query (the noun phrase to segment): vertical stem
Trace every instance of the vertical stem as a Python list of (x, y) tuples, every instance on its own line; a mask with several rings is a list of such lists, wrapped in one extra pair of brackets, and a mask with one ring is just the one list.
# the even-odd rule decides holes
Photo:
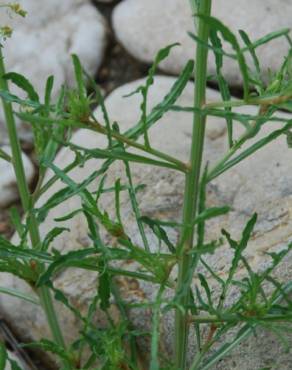
[(38, 291), (38, 294), (42, 305), (46, 315), (47, 321), (49, 325), (51, 332), (56, 343), (64, 349), (65, 349), (65, 343), (64, 341), (62, 332), (60, 328), (58, 319), (56, 314), (51, 295), (49, 288), (45, 287), (41, 287)]
[[(194, 115), (192, 139), (190, 160), (191, 166), (190, 172), (186, 174), (184, 198), (183, 211), (183, 221), (184, 227), (182, 231), (181, 239), (178, 249), (178, 253), (180, 258), (179, 265), (177, 288), (177, 292), (181, 292), (186, 280), (191, 263), (191, 258), (188, 254), (189, 250), (193, 247), (194, 233), (194, 227), (189, 226), (196, 215), (197, 205), (199, 190), (199, 184), (205, 132), (205, 117), (200, 114), (200, 110), (205, 102), (207, 69), (207, 61), (208, 51), (204, 44), (207, 43), (209, 35), (209, 28), (205, 21), (199, 18), (198, 23), (198, 37), (204, 43), (198, 43), (196, 48), (195, 85), (194, 107), (196, 111)], [(184, 313), (177, 308), (175, 318), (175, 364), (177, 370), (184, 370), (186, 367), (186, 355), (187, 351), (189, 326), (187, 318), (188, 314), (187, 309)], [(198, 13), (204, 15), (211, 15), (211, 6), (212, 0), (200, 0), (199, 5)], [(186, 289), (184, 294), (179, 294), (179, 304), (183, 307), (187, 306), (189, 298), (189, 289)], [(196, 0), (192, 0), (194, 4)]]
[[(37, 221), (34, 215), (30, 210), (31, 206), (31, 197), (26, 179), (22, 158), (20, 143), (18, 137), (13, 111), (11, 103), (7, 102), (2, 98), (3, 107), (9, 138), (12, 154), (12, 162), (13, 164), (22, 205), (24, 211), (28, 216), (28, 225), (32, 248), (36, 249), (40, 247), (41, 243)], [(65, 345), (51, 297), (49, 289), (47, 287), (43, 287), (38, 290), (38, 294), (54, 339), (56, 343), (65, 348)], [(5, 74), (5, 68), (2, 48), (0, 45), (0, 90), (9, 91), (7, 82), (3, 77)], [(65, 364), (66, 368), (70, 368)]]

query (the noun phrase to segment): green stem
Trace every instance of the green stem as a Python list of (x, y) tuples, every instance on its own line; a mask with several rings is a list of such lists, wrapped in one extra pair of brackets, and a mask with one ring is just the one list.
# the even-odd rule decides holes
[(46, 314), (47, 320), (54, 339), (56, 343), (65, 349), (65, 343), (64, 341), (62, 332), (60, 328), (59, 323), (53, 303), (50, 291), (47, 287), (41, 287), (37, 292), (39, 296), (42, 305)]
[[(41, 242), (37, 220), (32, 212), (30, 212), (31, 208), (31, 197), (26, 179), (22, 158), (20, 143), (18, 137), (13, 111), (11, 103), (7, 102), (2, 99), (3, 106), (6, 122), (11, 147), (12, 155), (12, 161), (17, 181), (18, 188), (23, 209), (28, 216), (28, 225), (31, 242), (34, 249), (39, 249)], [(43, 287), (38, 290), (38, 294), (54, 339), (56, 343), (65, 348), (65, 344), (63, 338), (58, 322), (50, 294), (50, 292), (47, 287)], [(7, 81), (3, 77), (5, 74), (5, 69), (4, 60), (1, 46), (0, 48), (0, 89), (4, 91), (9, 91)], [(66, 363), (66, 368), (69, 368)]]
[(211, 323), (215, 323), (213, 324), (220, 323), (218, 324), (227, 323), (252, 322), (253, 320), (258, 323), (260, 322), (269, 321), (276, 322), (283, 321), (283, 322), (291, 319), (292, 318), (292, 314), (286, 314), (279, 314), (278, 315), (268, 314), (264, 316), (246, 316), (235, 314), (224, 314), (219, 317), (215, 315), (211, 315), (203, 316), (200, 315), (196, 316), (191, 316), (190, 319), (191, 322), (204, 323), (204, 324)]
[[(52, 175), (52, 176), (45, 184), (41, 183), (43, 182), (43, 179), (41, 179), (40, 183), (39, 181), (34, 192), (32, 195), (32, 200), (34, 204), (40, 197), (43, 194), (59, 180), (59, 177), (56, 175)], [(75, 160), (63, 169), (64, 174), (69, 172), (77, 166), (78, 166), (78, 160), (75, 159)]]
[[(242, 146), (245, 142), (245, 141), (251, 137), (252, 130), (255, 128), (257, 120), (254, 120), (252, 124), (249, 129), (248, 129), (238, 138), (234, 144), (220, 160), (212, 167), (208, 173), (207, 178), (207, 182), (209, 182), (215, 178), (220, 174), (221, 174), (220, 170), (225, 164)], [(259, 108), (258, 118), (260, 119), (261, 117), (261, 111)]]
[[(152, 155), (171, 163), (176, 165), (184, 171), (188, 171), (188, 166), (181, 161), (167, 154), (153, 148), (149, 146), (138, 143), (135, 141), (128, 138), (124, 135), (113, 131), (110, 131), (112, 137), (116, 139), (120, 142), (127, 144), (127, 145), (138, 149)], [(107, 128), (100, 124), (96, 120), (95, 122), (89, 121), (85, 127), (86, 128), (90, 127), (93, 131), (97, 131), (97, 132), (108, 136), (109, 132)]]
[(291, 100), (291, 94), (286, 95), (276, 94), (275, 95), (267, 96), (262, 97), (250, 98), (246, 100), (239, 100), (221, 101), (217, 101), (206, 103), (203, 107), (204, 111), (205, 109), (220, 108), (228, 108), (246, 106), (250, 105), (255, 106), (263, 105), (265, 106), (282, 104), (290, 100)]
[[(199, 184), (205, 132), (205, 116), (199, 113), (205, 103), (206, 87), (208, 49), (202, 45), (208, 43), (209, 31), (209, 27), (202, 19), (198, 19), (198, 36), (202, 43), (197, 43), (196, 56), (195, 78), (196, 78), (195, 88), (194, 107), (196, 111), (194, 116), (190, 162), (191, 166), (190, 172), (186, 174), (183, 213), (183, 223), (184, 225), (181, 237), (181, 241), (178, 249), (178, 253), (180, 258), (179, 265), (177, 288), (177, 292), (182, 292), (192, 260), (188, 253), (193, 246), (194, 232), (194, 226), (189, 226), (195, 218), (196, 214), (199, 189)], [(188, 341), (188, 333), (189, 329), (188, 314), (186, 309), (184, 313), (177, 308), (175, 318), (175, 364), (177, 370), (184, 370), (186, 367), (186, 356)], [(211, 0), (201, 0), (199, 6), (198, 13), (207, 16), (211, 14)], [(179, 305), (185, 308), (188, 304), (189, 296), (189, 289), (184, 289), (185, 293), (179, 295)]]
[(124, 161), (127, 176), (129, 184), (129, 191), (130, 201), (137, 221), (137, 225), (141, 236), (144, 247), (146, 251), (150, 252), (150, 249), (148, 241), (143, 224), (141, 220), (141, 215), (138, 203), (136, 198), (136, 194), (134, 188), (131, 171), (129, 163), (130, 162)]

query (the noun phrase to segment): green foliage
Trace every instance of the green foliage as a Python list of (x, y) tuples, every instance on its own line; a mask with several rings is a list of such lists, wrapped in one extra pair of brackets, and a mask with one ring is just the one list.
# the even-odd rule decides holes
[(14, 72), (9, 72), (11, 73), (8, 73), (3, 76), (6, 80), (10, 81), (25, 92), (27, 94), (27, 98), (33, 101), (39, 102), (39, 97), (31, 83), (27, 80), (24, 76)]
[[(187, 345), (189, 325), (194, 324), (197, 352), (190, 365), (189, 370), (206, 370), (211, 368), (245, 339), (262, 327), (274, 333), (283, 345), (287, 346), (287, 334), (291, 331), (292, 303), (290, 295), (292, 283), (280, 281), (275, 277), (275, 271), (291, 250), (292, 244), (288, 242), (281, 252), (269, 254), (270, 264), (262, 271), (253, 271), (246, 256), (246, 250), (252, 238), (257, 218), (256, 213), (248, 220), (239, 240), (235, 240), (226, 229), (214, 240), (208, 241), (206, 226), (211, 219), (227, 215), (231, 206), (208, 207), (208, 183), (282, 136), (286, 136), (288, 147), (291, 147), (292, 121), (275, 115), (278, 109), (292, 110), (292, 52), (290, 51), (277, 72), (268, 76), (263, 74), (257, 52), (257, 48), (280, 36), (292, 45), (288, 29), (279, 30), (254, 41), (241, 29), (237, 35), (219, 20), (210, 15), (211, 1), (191, 1), (192, 10), (195, 14), (197, 34), (189, 34), (197, 44), (195, 102), (193, 106), (186, 107), (175, 105), (194, 73), (194, 61), (188, 61), (166, 96), (151, 110), (148, 105), (149, 88), (155, 88), (155, 76), (160, 63), (166, 59), (176, 44), (169, 45), (159, 51), (143, 85), (133, 92), (141, 94), (140, 117), (128, 131), (120, 132), (118, 122), (112, 122), (99, 86), (84, 70), (78, 56), (72, 55), (76, 83), (73, 89), (62, 87), (57, 102), (52, 100), (54, 76), (48, 77), (43, 95), (39, 95), (26, 77), (14, 72), (5, 73), (4, 66), (0, 61), (0, 95), (3, 101), (13, 149), (12, 157), (0, 149), (0, 157), (13, 165), (16, 171), (25, 215), (23, 221), (15, 208), (11, 208), (10, 217), (19, 238), (17, 246), (0, 236), (0, 271), (12, 273), (29, 284), (38, 297), (5, 287), (0, 287), (0, 293), (43, 307), (53, 334), (53, 340), (43, 339), (29, 345), (58, 356), (61, 362), (61, 369), (140, 370), (147, 368), (154, 370), (186, 369)], [(141, 212), (138, 193), (146, 187), (142, 184), (136, 184), (132, 171), (133, 163), (177, 171), (186, 176), (186, 191), (184, 195), (184, 217), (182, 221), (148, 217)], [(182, 111), (194, 114), (194, 129), (191, 163), (185, 163), (152, 147), (149, 131), (164, 115), (173, 110), (178, 113)], [(34, 192), (30, 193), (25, 183), (15, 126), (14, 115), (31, 124), (39, 168), (39, 179)], [(54, 283), (56, 277), (72, 267), (95, 273), (96, 287), (83, 310)], [(228, 149), (217, 162), (201, 171), (205, 119), (209, 116), (224, 118), (226, 122)], [(60, 251), (55, 248), (56, 241), (71, 231), (66, 225), (76, 216), (85, 218), (89, 245), (78, 250)], [(62, 304), (75, 315), (80, 329), (78, 338), (66, 345), (50, 297), (50, 291), (56, 301)], [(162, 340), (161, 319), (170, 309), (176, 312), (174, 359), (166, 357), (159, 347)], [(152, 286), (153, 296), (132, 302), (124, 300), (119, 290), (120, 279), (130, 279)], [(237, 61), (243, 84), (243, 99), (233, 100), (223, 71), (225, 57)], [(205, 104), (207, 50), (213, 52), (216, 64), (215, 78), (223, 100)], [(87, 148), (85, 144), (77, 145), (71, 141), (71, 132), (79, 127), (106, 136), (108, 142), (105, 148)], [(74, 196), (79, 196), (80, 205), (55, 219), (58, 225), (40, 237), (39, 228), (53, 209)], [(225, 277), (214, 268), (209, 255), (229, 246), (232, 257)], [(151, 313), (151, 328), (142, 333), (130, 321), (133, 309)], [(78, 183), (71, 178), (70, 170), (85, 166), (90, 159), (100, 159), (100, 168), (93, 168), (91, 174)], [(73, 153), (75, 159), (63, 169), (54, 164), (56, 155), (62, 147)], [(124, 196), (131, 208), (125, 211), (136, 220), (137, 232), (134, 239), (128, 231), (123, 206)], [(121, 161), (125, 173), (108, 184), (108, 172), (116, 161)], [(148, 362), (141, 358), (137, 337), (150, 341)], [(235, 112), (233, 108), (250, 104), (258, 106), (258, 114), (244, 114)], [(17, 370), (17, 365), (8, 358), (4, 346), (0, 344), (0, 370), (9, 362)], [(277, 121), (282, 125), (265, 136), (257, 137), (264, 125)], [(44, 202), (36, 203), (59, 179), (64, 187), (47, 197)], [(7, 80), (25, 92), (25, 99), (9, 93)], [(105, 196), (113, 202), (114, 215), (100, 205)], [(98, 121), (90, 109), (95, 105), (100, 105), (104, 123)], [(238, 122), (243, 126), (243, 135), (236, 137), (233, 128)], [(14, 4), (10, 9), (23, 16), (22, 9)], [(105, 325), (96, 325), (100, 315), (105, 317)], [(180, 235), (179, 240), (172, 240), (173, 230)], [(52, 174), (46, 181), (45, 173), (48, 168)], [(232, 47), (232, 52), (225, 50), (226, 42)], [(134, 262), (135, 269), (129, 267), (128, 261)], [(91, 86), (92, 94), (88, 95), (87, 86)], [(98, 184), (94, 190), (91, 185), (95, 180)], [(119, 314), (111, 313), (114, 305)]]
[(7, 352), (5, 347), (3, 343), (0, 343), (0, 370), (5, 370), (7, 359), (8, 355), (7, 357)]
[(237, 55), (237, 59), (243, 80), (244, 96), (245, 100), (247, 100), (249, 95), (249, 82), (248, 71), (244, 55), (241, 49), (238, 41), (236, 37), (232, 31), (225, 25), (219, 20), (213, 17), (206, 15), (202, 14), (198, 14), (197, 17), (207, 23), (211, 30), (218, 32), (220, 32), (225, 41), (227, 41), (232, 47)]
[(163, 60), (167, 58), (170, 52), (173, 47), (180, 44), (175, 43), (168, 46), (162, 49), (158, 52), (154, 61), (150, 69), (149, 68), (148, 76), (146, 80), (145, 85), (139, 87), (132, 93), (126, 96), (130, 96), (136, 93), (140, 92), (142, 96), (141, 111), (141, 121), (143, 125), (145, 146), (149, 148), (150, 146), (147, 127), (147, 98), (149, 89), (154, 83), (154, 76), (156, 72), (158, 66)]
[[(210, 33), (211, 42), (214, 48), (214, 56), (215, 56), (217, 80), (223, 101), (230, 101), (231, 97), (228, 85), (226, 81), (222, 72), (223, 62), (223, 54), (217, 52), (217, 50), (222, 50), (222, 44), (220, 39), (218, 36), (216, 31), (212, 30)], [(228, 133), (229, 143), (229, 147), (233, 147), (233, 123), (231, 115), (226, 115), (226, 120)], [(226, 106), (225, 111), (227, 112), (231, 112), (231, 108)]]
[(56, 355), (60, 358), (67, 360), (68, 362), (72, 362), (72, 354), (71, 354), (67, 351), (64, 350), (57, 345), (53, 342), (47, 339), (41, 339), (40, 341), (36, 342), (29, 343), (23, 346), (28, 347), (34, 347), (42, 349), (48, 352), (52, 353)]

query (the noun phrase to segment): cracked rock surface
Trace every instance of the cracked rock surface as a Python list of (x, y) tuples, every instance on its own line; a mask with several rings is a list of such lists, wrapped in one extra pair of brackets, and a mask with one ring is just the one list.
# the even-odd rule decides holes
[[(231, 202), (232, 209), (229, 214), (208, 222), (206, 230), (208, 240), (216, 239), (221, 236), (220, 231), (222, 227), (231, 232), (233, 238), (239, 238), (243, 227), (252, 214), (257, 211), (259, 215), (257, 226), (246, 251), (246, 257), (254, 270), (259, 271), (266, 267), (270, 260), (265, 252), (276, 252), (283, 249), (292, 238), (292, 175), (290, 170), (291, 152), (287, 147), (285, 138), (281, 138), (259, 151), (257, 155), (244, 161), (236, 168), (231, 169), (223, 176), (212, 181), (208, 189), (208, 206), (219, 206)], [(184, 176), (171, 170), (131, 164), (134, 185), (145, 184), (145, 188), (137, 193), (142, 215), (180, 222), (183, 193)], [(289, 356), (271, 334), (259, 330), (258, 337), (251, 337), (219, 364), (216, 369), (232, 369), (249, 370), (274, 365), (283, 370), (291, 369)], [(150, 131), (150, 137), (153, 147), (166, 152), (182, 160), (187, 161), (191, 135), (192, 117), (189, 113), (172, 112), (167, 113)], [(0, 295), (0, 309), (11, 323), (17, 323), (15, 329), (23, 339), (36, 340), (49, 334), (43, 314), (38, 307), (17, 300), (8, 296), (4, 299)], [(93, 272), (76, 269), (69, 269), (55, 276), (54, 285), (63, 291), (74, 305), (84, 313), (96, 288), (96, 276)], [(139, 105), (141, 98), (138, 94), (124, 99), (124, 96), (135, 90), (144, 80), (139, 80), (120, 87), (111, 93), (105, 101), (111, 120), (119, 123), (122, 132), (137, 123), (140, 117)], [(56, 238), (53, 246), (63, 253), (91, 245), (86, 221), (81, 214), (76, 214), (73, 219), (63, 222), (62, 227), (70, 227), (70, 232), (64, 233)], [(207, 123), (207, 133), (205, 145), (205, 157), (210, 166), (217, 162), (227, 149), (227, 137), (224, 129), (225, 121), (215, 118), (210, 118)], [(132, 302), (155, 298), (156, 288), (148, 284), (130, 279), (120, 278), (119, 283), (123, 297)], [(53, 220), (80, 208), (80, 199), (76, 196), (52, 209), (41, 229), (42, 238), (55, 226), (60, 226)], [(123, 192), (121, 196), (121, 210), (126, 230), (135, 244), (141, 242), (127, 193)], [(170, 89), (176, 79), (156, 76), (154, 86), (149, 93), (148, 108), (150, 109), (160, 102)], [(226, 275), (232, 254), (228, 246), (224, 245), (213, 254), (207, 257), (209, 262), (222, 278)], [(106, 138), (87, 130), (80, 130), (72, 136), (73, 143), (90, 148), (106, 146)], [(67, 341), (72, 340), (78, 332), (79, 322), (64, 307), (58, 306), (58, 313)], [(167, 353), (172, 345), (173, 315), (167, 314), (163, 319), (161, 330), (162, 347)], [(70, 172), (70, 177), (77, 182), (81, 182), (102, 164), (102, 160), (91, 160), (82, 167)], [(126, 182), (123, 164), (117, 160), (108, 172), (105, 188), (112, 186), (117, 178), (121, 178), (121, 183)], [(131, 318), (136, 327), (149, 328), (150, 313), (132, 310)], [(0, 274), (3, 286), (16, 288), (31, 293), (26, 286), (16, 278), (6, 274)], [(116, 212), (112, 193), (106, 193), (101, 197), (100, 204), (113, 218)], [(74, 154), (65, 148), (57, 155), (56, 166), (64, 167), (73, 160)], [(191, 105), (193, 98), (193, 85), (190, 81), (177, 104), (185, 106)], [(281, 280), (287, 279), (291, 270), (291, 258), (286, 258), (280, 270), (276, 272), (276, 277)], [(40, 205), (54, 193), (65, 185), (58, 181), (41, 200)], [(260, 137), (267, 135), (273, 127), (280, 127), (281, 123), (273, 122), (263, 128)], [(148, 239), (152, 250), (157, 249), (157, 242), (150, 230), (146, 229)], [(208, 100), (220, 100), (219, 94), (212, 90), (208, 90)], [(238, 112), (256, 114), (255, 108), (237, 108)], [(169, 236), (175, 244), (178, 237), (177, 231), (171, 230)], [(234, 130), (236, 138), (243, 130), (235, 122)], [(126, 269), (137, 269), (137, 264), (127, 261)], [(98, 188), (99, 180), (92, 183), (90, 188), (93, 192)], [(96, 115), (99, 120), (103, 120), (102, 112), (98, 108)], [(98, 311), (96, 321), (102, 324), (102, 315)], [(112, 239), (105, 235), (105, 242), (111, 243)], [(215, 289), (216, 285), (210, 277), (210, 285)], [(244, 271), (239, 270), (239, 277), (244, 276)], [(229, 302), (235, 298), (230, 295)], [(147, 351), (144, 343), (143, 351)]]
[[(53, 97), (57, 96), (63, 82), (70, 86), (74, 83), (74, 77), (71, 59), (71, 54), (76, 53), (81, 58), (84, 68), (93, 76), (102, 62), (106, 41), (106, 26), (104, 18), (88, 0), (51, 0), (47, 1), (33, 0), (22, 0), (18, 2), (28, 12), (25, 19), (15, 15), (11, 16), (2, 10), (0, 14), (0, 24), (8, 24), (14, 28), (13, 36), (5, 41), (4, 53), (7, 71), (14, 71), (22, 74), (30, 80), (38, 92), (43, 92), (48, 75), (54, 75), (55, 81), (53, 92)], [(0, 117), (0, 141), (4, 141), (3, 118), (3, 113)]]

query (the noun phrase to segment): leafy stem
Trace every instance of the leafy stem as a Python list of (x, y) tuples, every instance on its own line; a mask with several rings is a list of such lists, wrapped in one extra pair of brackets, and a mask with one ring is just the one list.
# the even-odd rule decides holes
[[(37, 221), (33, 212), (31, 212), (31, 197), (26, 179), (22, 157), (20, 143), (18, 138), (16, 126), (11, 103), (2, 99), (3, 106), (12, 154), (12, 163), (14, 167), (19, 192), (24, 212), (28, 214), (28, 225), (32, 246), (36, 250), (40, 248), (41, 242)], [(46, 287), (42, 287), (37, 291), (53, 336), (56, 343), (65, 348), (64, 340), (53, 304), (49, 289)], [(5, 73), (4, 57), (0, 46), (0, 89), (3, 90), (8, 91), (8, 84), (4, 77)], [(70, 368), (68, 363), (64, 363), (66, 369)]]
[[(129, 146), (136, 148), (147, 153), (155, 156), (159, 158), (167, 161), (176, 165), (182, 170), (186, 172), (189, 169), (187, 164), (182, 162), (179, 160), (169, 155), (146, 145), (140, 144), (135, 141), (128, 138), (124, 135), (121, 134), (114, 131), (111, 131), (111, 136), (120, 142), (121, 142), (128, 145)], [(107, 128), (95, 122), (93, 123), (91, 122), (89, 123), (92, 129), (96, 131), (105, 135), (108, 135), (108, 131)]]
[[(198, 112), (205, 103), (207, 71), (207, 63), (208, 49), (201, 44), (197, 44), (196, 55), (195, 75), (196, 81), (194, 95), (194, 108), (198, 110), (194, 113), (194, 117), (190, 159), (191, 167), (190, 171), (186, 174), (183, 213), (183, 223), (184, 225), (181, 236), (181, 241), (178, 247), (178, 254), (180, 258), (178, 275), (177, 292), (181, 291), (186, 279), (193, 259), (189, 257), (189, 251), (193, 248), (194, 232), (194, 226), (188, 226), (196, 216), (197, 204), (199, 193), (199, 184), (204, 142), (205, 130), (205, 121), (206, 117)], [(184, 313), (180, 309), (176, 309), (175, 322), (175, 361), (176, 369), (183, 370), (186, 368), (186, 358), (188, 339), (188, 332), (189, 326), (187, 309)], [(209, 31), (209, 26), (202, 18), (198, 18), (198, 36), (204, 43), (208, 43)], [(211, 15), (211, 0), (202, 0), (199, 4), (198, 13), (207, 16)], [(186, 292), (180, 296), (178, 304), (186, 308), (190, 296), (189, 288), (184, 290)], [(195, 0), (192, 1), (196, 5)]]

